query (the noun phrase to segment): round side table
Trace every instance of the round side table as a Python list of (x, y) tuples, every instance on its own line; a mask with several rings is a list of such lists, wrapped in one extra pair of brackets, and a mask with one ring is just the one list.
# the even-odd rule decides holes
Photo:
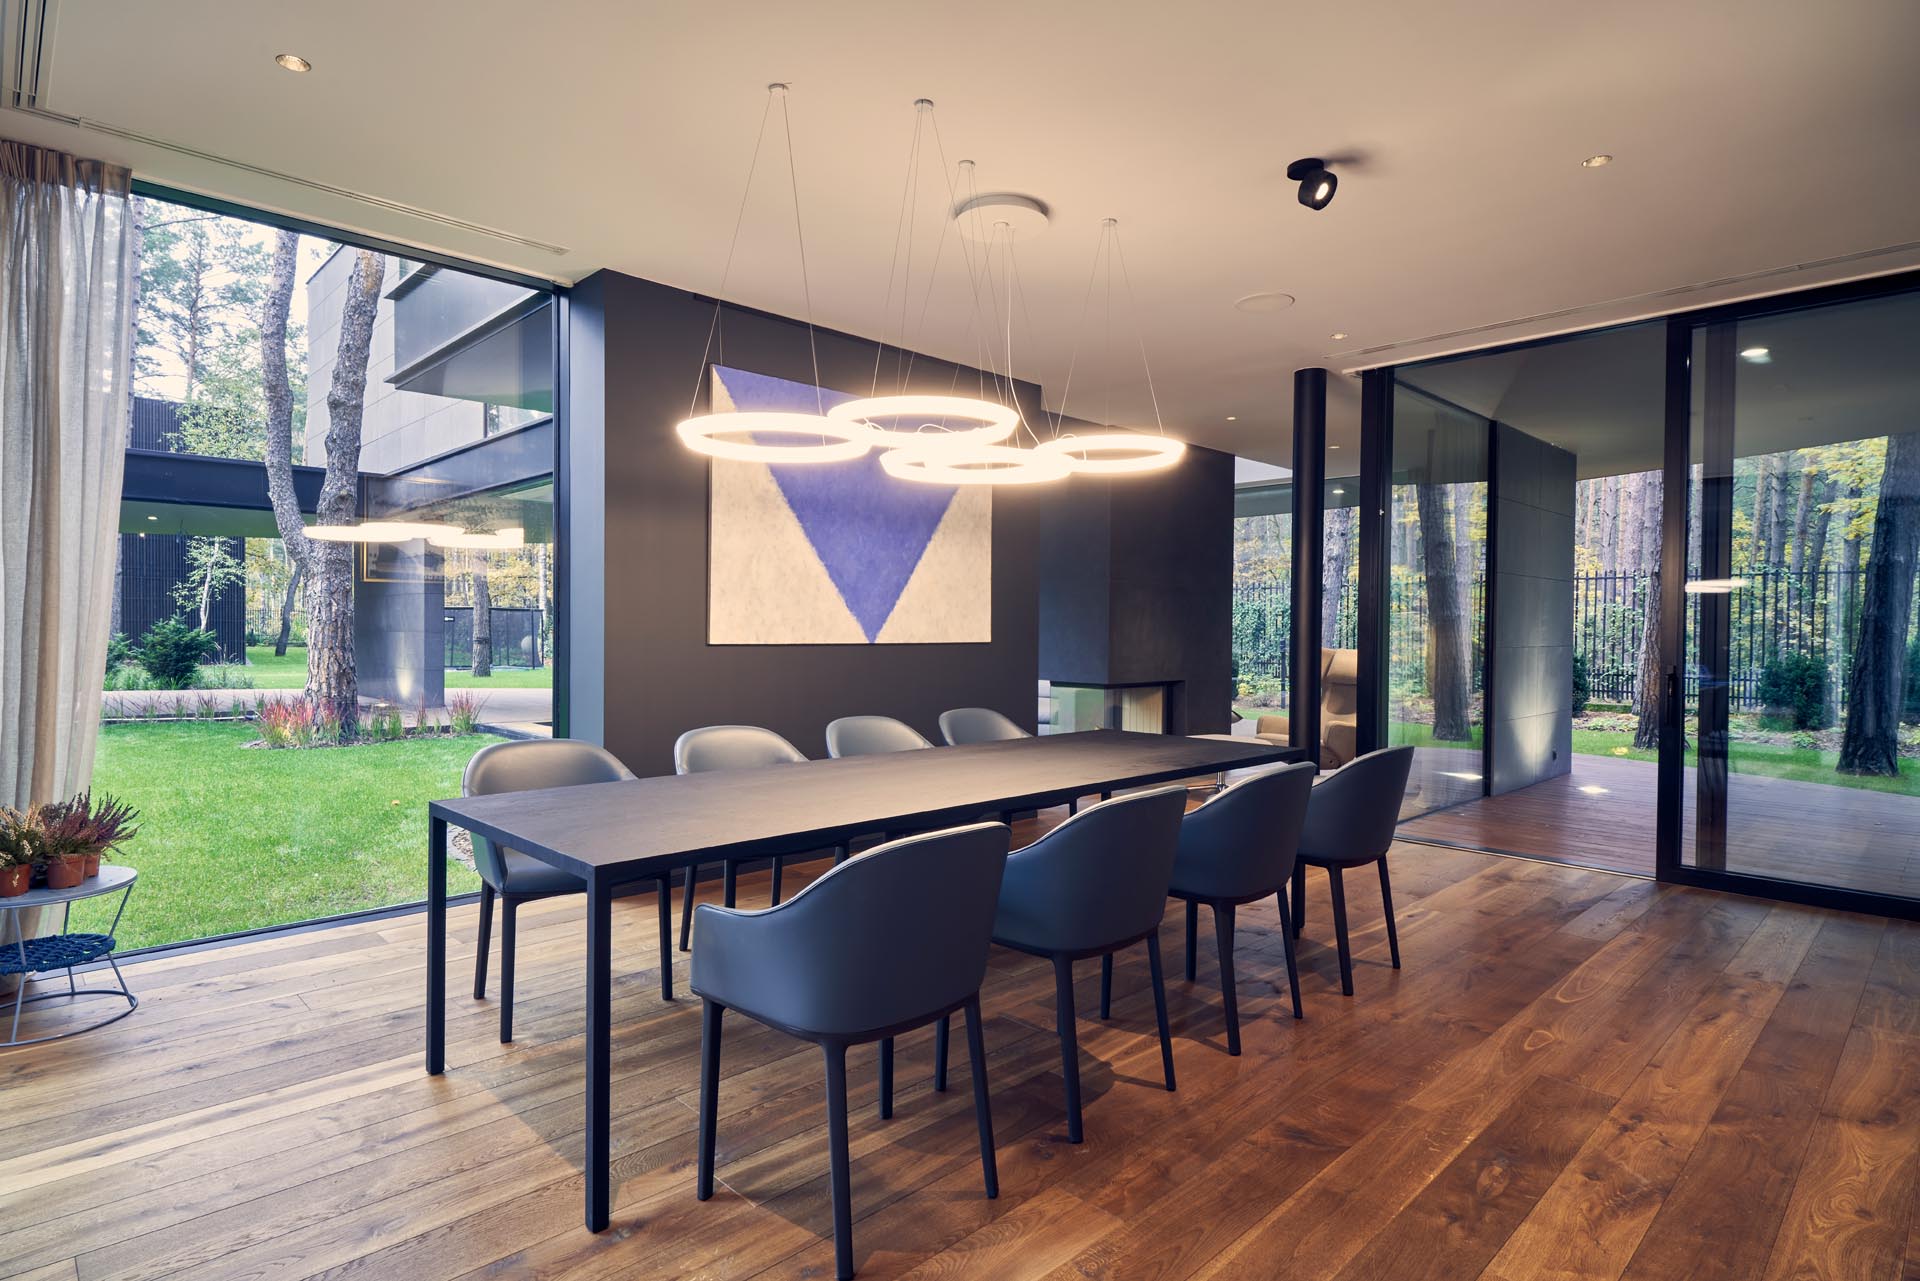
[[(132, 867), (102, 863), (98, 874), (69, 889), (34, 889), (23, 895), (0, 899), (0, 912), (12, 913), (13, 942), (0, 945), (0, 976), (20, 975), (13, 1006), (9, 1039), (0, 1043), (1, 1049), (62, 1039), (114, 1023), (137, 1008), (138, 1000), (129, 990), (112, 954), (115, 947), (114, 933), (138, 874)], [(95, 1022), (50, 1035), (21, 1040), (19, 1034), (20, 1015), (24, 1005), (49, 1000), (75, 1001), (95, 997), (116, 997), (126, 1001), (126, 1006)], [(122, 898), (107, 933), (76, 933), (67, 931), (73, 902), (107, 894), (119, 891)], [(20, 937), (20, 910), (57, 906), (63, 909), (61, 933), (32, 938)], [(79, 988), (75, 982), (72, 968), (105, 959), (112, 969), (119, 986), (115, 988)], [(35, 976), (65, 969), (69, 991), (28, 995), (28, 984)]]

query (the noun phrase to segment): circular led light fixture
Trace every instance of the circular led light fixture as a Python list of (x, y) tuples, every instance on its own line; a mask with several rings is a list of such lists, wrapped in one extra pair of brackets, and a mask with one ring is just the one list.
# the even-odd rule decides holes
[(487, 550), (517, 549), (525, 546), (524, 529), (520, 527), (507, 527), (494, 532), (449, 530), (439, 534), (430, 535), (428, 540), (433, 546), (448, 549)]
[(1160, 435), (1114, 432), (1063, 436), (1040, 443), (1035, 452), (1060, 456), (1067, 459), (1073, 472), (1080, 474), (1112, 475), (1156, 471), (1176, 465), (1184, 455), (1186, 445), (1181, 441)]
[[(726, 460), (778, 464), (819, 463), (849, 461), (866, 455), (871, 445), (866, 427), (813, 414), (766, 411), (739, 411), (702, 415), (681, 421), (675, 429), (684, 444), (695, 451)], [(763, 437), (777, 437), (780, 443), (768, 443)]]
[(974, 444), (964, 449), (952, 446), (907, 446), (881, 454), (880, 465), (888, 474), (899, 479), (938, 485), (1029, 484), (1065, 479), (1072, 473), (1072, 463), (1065, 455), (993, 444)]
[[(863, 433), (868, 442), (883, 448), (903, 446), (946, 448), (957, 444), (984, 445), (1004, 441), (1018, 430), (1021, 418), (1016, 410), (987, 400), (953, 396), (910, 394), (864, 398), (840, 403), (828, 409), (827, 416), (837, 424)], [(962, 425), (947, 425), (956, 418)]]
[(1611, 163), (1614, 158), (1611, 154), (1601, 153), (1587, 157), (1580, 162), (1582, 167), (1591, 168), (1603, 167)]
[(300, 73), (309, 72), (312, 68), (311, 62), (297, 54), (282, 53), (275, 56), (274, 61), (281, 67), (291, 72)]
[(351, 525), (316, 525), (307, 527), (305, 531), (307, 537), (321, 541), (347, 543), (402, 542), (444, 534), (461, 532), (455, 527), (436, 522), (404, 521), (364, 521)]

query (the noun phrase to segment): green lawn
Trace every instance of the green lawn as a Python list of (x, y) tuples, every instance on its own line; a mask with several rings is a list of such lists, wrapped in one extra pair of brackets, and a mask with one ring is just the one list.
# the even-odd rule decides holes
[[(248, 646), (249, 663), (245, 670), (257, 690), (304, 688), (307, 659), (304, 648), (290, 648), (285, 656), (276, 657), (271, 646)], [(492, 677), (476, 678), (468, 670), (448, 670), (444, 683), (448, 689), (548, 688), (552, 685), (552, 669), (496, 668)]]
[[(425, 898), (426, 801), (459, 794), (463, 766), (492, 736), (423, 739), (308, 750), (247, 749), (242, 745), (258, 737), (252, 725), (183, 722), (102, 726), (93, 786), (126, 799), (141, 811), (142, 831), (119, 857), (141, 872), (117, 935), (123, 949), (184, 940)], [(104, 899), (75, 908), (75, 928), (105, 927)], [(477, 889), (475, 875), (456, 864), (449, 867), (450, 893)]]

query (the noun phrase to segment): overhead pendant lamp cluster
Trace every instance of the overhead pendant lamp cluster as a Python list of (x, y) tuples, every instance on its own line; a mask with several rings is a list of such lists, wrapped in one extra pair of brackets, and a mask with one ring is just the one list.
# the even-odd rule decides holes
[[(882, 470), (899, 479), (936, 485), (1031, 484), (1062, 480), (1073, 474), (1121, 475), (1162, 469), (1178, 463), (1185, 446), (1160, 432), (1151, 436), (1119, 431), (1087, 434), (1063, 431), (1064, 399), (1050, 439), (1036, 435), (1019, 408), (1013, 373), (1013, 316), (1020, 295), (1011, 222), (984, 223), (979, 192), (958, 190), (929, 99), (915, 100), (916, 119), (883, 314), (894, 316), (896, 279), (900, 284), (896, 352), (905, 357), (898, 381), (908, 382), (914, 357), (908, 340), (915, 216), (928, 123), (952, 211), (941, 232), (918, 311), (923, 322), (936, 287), (949, 229), (969, 215), (979, 224), (956, 236), (971, 295), (970, 325), (980, 349), (980, 396), (959, 395), (957, 384), (946, 394), (881, 392), (883, 346), (876, 346), (874, 380), (868, 396), (827, 406), (821, 393), (787, 98), (788, 85), (773, 83), (761, 121), (689, 415), (675, 430), (688, 449), (717, 458), (782, 465), (849, 461), (879, 449)], [(777, 101), (788, 162), (799, 268), (816, 392), (816, 413), (759, 411), (696, 412), (720, 327), (727, 283), (773, 106)], [(1112, 218), (1102, 223), (1102, 249), (1117, 239)], [(971, 188), (973, 163), (962, 159), (956, 169)], [(977, 263), (968, 242), (985, 246)], [(1004, 292), (1005, 325), (998, 322)]]

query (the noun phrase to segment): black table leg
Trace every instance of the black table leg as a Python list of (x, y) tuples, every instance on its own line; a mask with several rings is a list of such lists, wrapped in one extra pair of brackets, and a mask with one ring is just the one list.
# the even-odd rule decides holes
[(592, 1232), (604, 1231), (610, 1219), (610, 1049), (611, 924), (612, 889), (595, 878), (588, 881), (586, 966), (587, 972), (585, 1155), (585, 1225)]
[(444, 1072), (446, 929), (446, 884), (447, 822), (439, 817), (429, 816), (429, 866), (427, 870), (428, 895), (426, 1071), (437, 1076)]

